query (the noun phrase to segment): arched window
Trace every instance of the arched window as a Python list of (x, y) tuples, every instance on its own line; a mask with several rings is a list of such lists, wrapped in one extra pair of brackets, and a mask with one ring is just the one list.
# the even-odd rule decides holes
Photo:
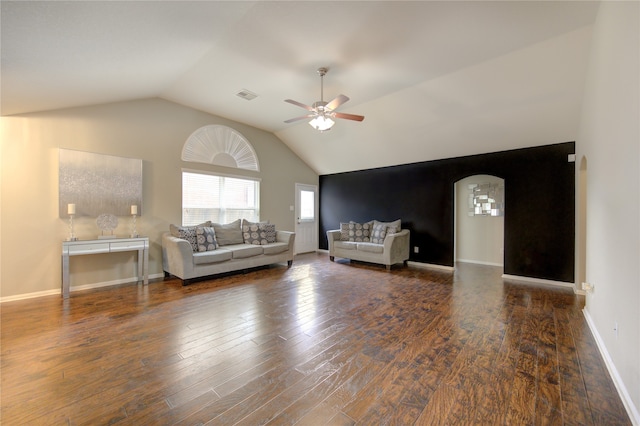
[(259, 163), (255, 152), (252, 146), (243, 135), (231, 128), (221, 125), (210, 125), (199, 128), (191, 134), (183, 146), (182, 155), (182, 161), (195, 162), (228, 167), (259, 171)]

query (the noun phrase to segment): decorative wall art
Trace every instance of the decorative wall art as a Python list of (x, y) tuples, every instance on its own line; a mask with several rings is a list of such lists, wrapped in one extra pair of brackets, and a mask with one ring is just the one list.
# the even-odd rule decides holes
[(483, 184), (469, 184), (469, 205), (468, 216), (504, 216), (504, 187), (495, 183), (485, 183)]
[(73, 150), (59, 149), (59, 218), (68, 218), (68, 204), (75, 204), (75, 216), (84, 216), (97, 217), (102, 214), (111, 214), (117, 216), (129, 216), (132, 204), (137, 206), (136, 215), (141, 216), (142, 196), (142, 160)]

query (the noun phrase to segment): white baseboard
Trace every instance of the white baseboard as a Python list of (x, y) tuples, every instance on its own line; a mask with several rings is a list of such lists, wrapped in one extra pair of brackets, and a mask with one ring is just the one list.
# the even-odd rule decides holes
[[(137, 277), (131, 277), (122, 279), (104, 282), (95, 283), (78, 286), (73, 286), (70, 288), (70, 292), (92, 289), (129, 283), (137, 282)], [(55, 289), (53, 290), (49, 290), (4, 297), (0, 297), (0, 303), (34, 298), (52, 295), (61, 295), (61, 289)], [(149, 279), (161, 278), (165, 277), (163, 272), (158, 274), (153, 274), (149, 275)]]
[(408, 261), (407, 264), (410, 266), (421, 268), (430, 269), (435, 269), (449, 272), (453, 272), (455, 269), (454, 267), (425, 263), (412, 261)]
[(630, 418), (633, 425), (640, 425), (640, 413), (634, 404), (617, 370), (595, 325), (589, 313), (586, 309), (583, 309), (583, 315), (584, 315), (590, 330), (596, 341), (599, 350), (602, 356), (606, 366), (611, 376), (617, 391)]
[(505, 266), (501, 263), (497, 263), (481, 261), (476, 260), (464, 259), (456, 259), (456, 262), (458, 262), (476, 264), (490, 266), (503, 267)]
[(566, 282), (549, 280), (515, 275), (503, 274), (502, 277), (503, 279), (507, 279), (524, 283), (542, 285), (548, 285), (553, 286), (570, 288), (574, 290), (574, 294), (578, 292), (576, 288), (574, 283), (570, 282)]
[(17, 295), (12, 296), (0, 297), (0, 303), (29, 299), (47, 296), (52, 295), (60, 295), (61, 291), (59, 288), (54, 290), (49, 290), (36, 292), (28, 293)]

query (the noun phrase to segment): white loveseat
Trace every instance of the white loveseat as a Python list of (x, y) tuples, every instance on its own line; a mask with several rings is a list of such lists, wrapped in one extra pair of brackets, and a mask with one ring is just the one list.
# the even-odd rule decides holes
[(336, 257), (385, 265), (387, 270), (390, 270), (392, 265), (399, 263), (406, 263), (409, 258), (410, 240), (410, 230), (400, 228), (400, 220), (392, 222), (380, 222), (375, 220), (370, 222), (362, 223), (351, 222), (347, 223), (341, 223), (341, 229), (327, 231), (330, 261), (334, 261)]
[[(244, 221), (241, 228), (238, 221), (225, 225), (206, 223), (193, 227), (177, 227), (172, 225), (171, 232), (165, 232), (162, 236), (162, 248), (163, 268), (165, 276), (172, 275), (181, 279), (184, 285), (194, 279), (224, 273), (243, 270), (278, 263), (287, 262), (287, 266), (291, 267), (294, 256), (295, 232), (275, 230), (272, 226), (269, 241), (264, 238), (263, 229), (258, 229), (257, 224)], [(198, 236), (204, 239), (203, 234), (196, 234), (196, 245), (191, 233), (201, 231), (205, 228), (214, 229), (215, 243), (201, 245), (197, 243)], [(248, 234), (243, 230), (257, 238), (243, 238)], [(256, 229), (252, 230), (250, 225), (256, 225)], [(241, 231), (242, 237), (238, 236)]]

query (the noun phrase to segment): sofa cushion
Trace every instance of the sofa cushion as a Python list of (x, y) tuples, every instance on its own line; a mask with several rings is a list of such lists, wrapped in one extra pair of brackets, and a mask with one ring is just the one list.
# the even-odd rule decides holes
[(364, 242), (369, 242), (372, 223), (371, 222), (359, 223), (351, 221), (347, 224), (341, 223), (341, 241)]
[(217, 245), (215, 237), (215, 233), (213, 227), (201, 227), (196, 227), (196, 231), (197, 251), (202, 252), (211, 251), (216, 249)]
[(353, 242), (345, 241), (334, 241), (334, 248), (338, 248), (348, 250), (356, 250), (357, 248), (357, 243)]
[(232, 255), (231, 251), (222, 249), (216, 249), (218, 250), (203, 252), (198, 252), (193, 254), (193, 262), (195, 265), (199, 265), (227, 261), (231, 259)]
[(373, 227), (371, 235), (371, 242), (377, 244), (383, 244), (385, 238), (387, 233), (387, 229), (388, 229), (387, 225), (382, 223), (378, 223), (373, 225)]
[(263, 247), (260, 245), (238, 244), (240, 245), (234, 245), (227, 247), (232, 253), (232, 259), (239, 259), (251, 257), (256, 256), (263, 254)]
[(357, 249), (358, 251), (374, 253), (383, 253), (385, 247), (381, 244), (371, 243), (357, 243)]
[(244, 243), (243, 238), (241, 224), (241, 218), (228, 224), (224, 224), (212, 223), (215, 232), (217, 244), (220, 246), (235, 244), (240, 244)]
[(279, 254), (288, 250), (288, 245), (287, 243), (279, 242), (275, 242), (277, 243), (272, 243), (265, 245), (262, 246), (264, 254), (267, 255)]

